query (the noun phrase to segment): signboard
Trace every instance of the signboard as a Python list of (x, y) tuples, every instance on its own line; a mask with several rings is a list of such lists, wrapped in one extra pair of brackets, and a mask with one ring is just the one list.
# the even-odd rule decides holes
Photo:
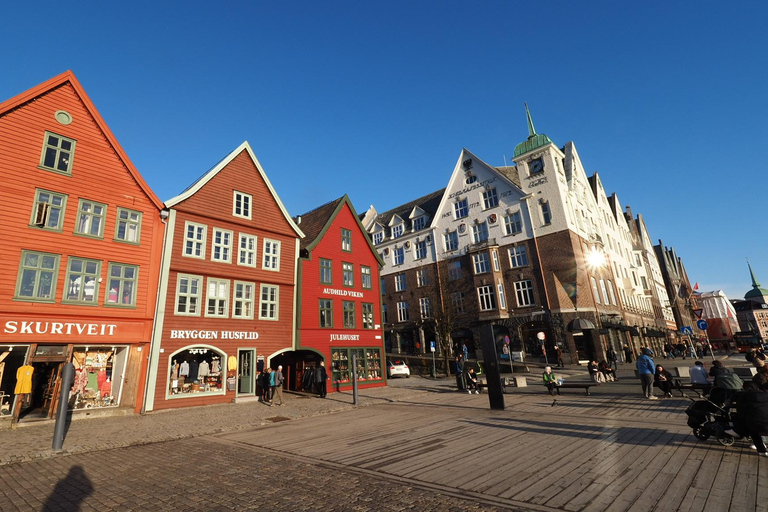
[(540, 332), (538, 333), (537, 334), (537, 338), (542, 341), (545, 340), (546, 336), (544, 332)]
[(433, 354), (436, 350), (436, 345), (435, 341), (430, 341), (430, 352), (433, 352)]
[(701, 330), (706, 331), (708, 327), (708, 322), (707, 324), (706, 320), (698, 320), (697, 323), (697, 327)]
[(693, 311), (694, 313), (698, 319), (701, 319), (703, 313), (703, 309), (694, 309)]
[(692, 335), (693, 333), (693, 331), (691, 327), (689, 326), (684, 326), (680, 328), (680, 330), (681, 334), (686, 335)]

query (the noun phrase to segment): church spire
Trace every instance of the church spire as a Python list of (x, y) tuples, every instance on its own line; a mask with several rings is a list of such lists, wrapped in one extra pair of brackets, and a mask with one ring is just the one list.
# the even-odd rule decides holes
[(535, 129), (528, 106), (526, 101), (525, 108), (529, 135), (526, 140), (515, 147), (514, 154), (515, 158), (534, 150), (552, 143), (552, 141), (544, 134), (538, 134)]
[(757, 282), (753, 269), (751, 268), (751, 264), (747, 261), (752, 281), (752, 287), (756, 289), (760, 287), (760, 283)]
[(536, 135), (535, 127), (534, 126), (530, 112), (526, 101), (525, 103), (525, 107), (527, 119), (529, 134), (529, 138), (530, 138)]
[(757, 280), (753, 270), (749, 261), (747, 261), (750, 274), (752, 282), (752, 289), (747, 292), (744, 296), (745, 300), (754, 300), (761, 303), (768, 303), (768, 290), (761, 288), (760, 284)]

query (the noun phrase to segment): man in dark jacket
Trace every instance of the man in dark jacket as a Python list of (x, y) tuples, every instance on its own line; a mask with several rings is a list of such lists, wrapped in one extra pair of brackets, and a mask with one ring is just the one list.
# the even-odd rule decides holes
[(735, 396), (735, 401), (737, 413), (734, 419), (734, 428), (735, 432), (743, 436), (750, 436), (754, 446), (760, 455), (764, 456), (768, 456), (768, 451), (762, 439), (761, 435), (768, 434), (768, 393), (757, 388), (755, 384), (751, 382), (744, 383), (744, 391), (738, 392)]
[(320, 361), (320, 365), (316, 368), (315, 373), (315, 379), (318, 389), (319, 396), (322, 398), (325, 398), (327, 394), (327, 373), (324, 361)]

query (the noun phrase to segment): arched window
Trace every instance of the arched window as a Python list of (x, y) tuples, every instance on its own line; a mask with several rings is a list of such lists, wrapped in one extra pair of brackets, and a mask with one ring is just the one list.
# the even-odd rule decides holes
[(168, 356), (168, 384), (166, 396), (175, 398), (199, 396), (203, 394), (225, 394), (224, 384), (227, 360), (227, 355), (211, 345), (195, 345), (182, 348)]

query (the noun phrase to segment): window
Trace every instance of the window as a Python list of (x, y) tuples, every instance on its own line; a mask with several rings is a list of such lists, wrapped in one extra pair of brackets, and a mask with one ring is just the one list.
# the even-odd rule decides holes
[[(227, 375), (226, 371), (213, 372), (214, 365), (226, 365), (227, 358), (226, 354), (209, 345), (190, 345), (183, 348), (169, 355), (167, 360), (168, 368), (168, 380), (166, 394), (166, 398), (171, 400), (216, 395), (223, 395), (227, 392), (224, 381)], [(208, 367), (209, 371), (208, 375), (200, 379), (198, 388), (193, 388), (192, 382), (197, 379), (197, 375), (189, 375), (185, 377), (186, 385), (179, 379), (183, 362), (188, 363), (183, 367), (186, 371), (190, 371), (190, 367), (201, 368)], [(247, 352), (240, 352), (241, 356)]]
[(264, 257), (263, 262), (263, 269), (277, 271), (279, 271), (280, 245), (279, 241), (264, 239), (263, 253)]
[(229, 281), (221, 279), (208, 278), (206, 298), (207, 302), (206, 317), (228, 317), (229, 295)]
[(465, 198), (454, 203), (454, 213), (455, 219), (459, 219), (467, 217), (469, 208), (468, 205), (468, 200), (469, 199)]
[(494, 287), (493, 285), (488, 285), (486, 286), (482, 286), (478, 288), (478, 295), (480, 307), (481, 312), (482, 311), (496, 310), (496, 299)]
[(333, 301), (329, 299), (319, 299), (319, 319), (321, 328), (333, 328)]
[(450, 281), (459, 280), (462, 276), (462, 268), (461, 261), (452, 261), (454, 262), (449, 262), (448, 267), (448, 276)]
[(231, 262), (233, 232), (217, 228), (213, 228), (213, 232), (211, 254), (211, 261), (227, 263)]
[(78, 215), (75, 230), (76, 234), (100, 238), (103, 238), (104, 223), (104, 219), (106, 212), (106, 205), (97, 203), (80, 198), (78, 209)]
[(388, 321), (388, 311), (387, 306), (386, 304), (382, 304), (382, 321), (383, 323), (387, 323)]
[(405, 248), (402, 247), (398, 248), (394, 248), (393, 253), (393, 261), (394, 265), (400, 265), (404, 263), (404, 249)]
[(392, 238), (394, 239), (399, 237), (403, 235), (404, 228), (402, 223), (392, 227)]
[(373, 234), (373, 245), (377, 245), (383, 242), (383, 239), (384, 235), (383, 231), (378, 231)]
[(602, 293), (603, 301), (604, 304), (609, 304), (609, 300), (608, 293), (606, 287), (604, 279), (600, 279), (600, 285)]
[(408, 303), (403, 301), (397, 303), (398, 322), (405, 322), (409, 320), (409, 316)]
[(472, 256), (474, 267), (474, 274), (480, 274), (490, 272), (490, 261), (488, 253), (477, 253)]
[(528, 262), (526, 247), (525, 245), (521, 245), (517, 246), (511, 247), (509, 249), (510, 267), (515, 268), (529, 265)]
[(176, 302), (175, 315), (199, 316), (202, 291), (202, 286), (203, 278), (199, 276), (179, 274), (177, 279)]
[(397, 292), (406, 290), (406, 275), (403, 273), (395, 275), (395, 291)]
[(43, 151), (41, 156), (40, 167), (57, 172), (65, 174), (71, 174), (72, 168), (72, 163), (76, 142), (75, 140), (60, 136), (49, 132), (45, 132)]
[(499, 304), (500, 309), (506, 309), (506, 301), (505, 297), (503, 284), (498, 284), (497, 287), (498, 290)]
[(343, 301), (343, 327), (353, 329), (356, 327), (355, 322), (355, 302), (349, 301)]
[(129, 265), (114, 263), (110, 263), (108, 273), (108, 291), (106, 305), (136, 306), (136, 288), (138, 277), (138, 266)]
[(63, 216), (66, 205), (67, 195), (36, 189), (35, 206), (32, 213), (31, 225), (52, 230), (61, 231), (63, 223)]
[(504, 217), (504, 221), (505, 231), (506, 235), (512, 235), (520, 233), (522, 230), (522, 219), (519, 211), (510, 214)]
[(342, 262), (342, 268), (343, 286), (348, 287), (354, 287), (354, 265), (351, 263)]
[(535, 303), (533, 292), (533, 286), (531, 280), (526, 280), (522, 281), (515, 282), (515, 289), (517, 298), (517, 302), (519, 307), (534, 305)]
[(422, 259), (426, 258), (427, 252), (427, 248), (426, 241), (422, 240), (415, 242), (415, 259)]
[(257, 236), (241, 233), (239, 237), (238, 265), (241, 265), (251, 267), (256, 267), (257, 263)]
[(432, 307), (430, 298), (423, 297), (419, 299), (420, 305), (420, 310), (421, 318), (423, 319), (432, 318)]
[(464, 300), (465, 295), (464, 292), (455, 292), (451, 294), (451, 304), (453, 309), (456, 314), (461, 314), (465, 313), (465, 309)]
[(272, 320), (278, 320), (279, 316), (279, 309), (278, 305), (279, 295), (279, 287), (277, 286), (262, 284), (261, 287), (261, 297), (259, 319)]
[(140, 239), (140, 230), (142, 214), (139, 212), (120, 207), (117, 208), (117, 217), (115, 231), (115, 241), (134, 243), (139, 243)]
[(238, 191), (234, 191), (233, 206), (233, 216), (248, 219), (252, 218), (251, 208), (252, 200), (252, 195), (244, 193)]
[(500, 266), (498, 254), (497, 250), (493, 249), (491, 252), (493, 263), (494, 271), (499, 272), (500, 270)]
[(551, 212), (550, 208), (549, 203), (548, 201), (543, 201), (539, 204), (541, 204), (541, 211), (544, 224), (550, 224), (551, 222)]
[(425, 219), (424, 215), (413, 220), (413, 231), (418, 231), (425, 228), (426, 226), (426, 217)]
[[(331, 361), (330, 378), (332, 383), (337, 384), (349, 384), (354, 377), (353, 370), (356, 370), (356, 376), (358, 381), (366, 381), (381, 380), (383, 377), (381, 348), (331, 348)], [(354, 359), (357, 363), (356, 368), (351, 367)]]
[(255, 284), (256, 283), (235, 281), (234, 284), (233, 308), (232, 315), (233, 318), (249, 319), (254, 319), (254, 306)]
[(351, 243), (352, 245), (352, 234), (350, 230), (342, 228), (341, 230), (342, 250), (346, 252), (351, 252), (352, 250)]
[(184, 256), (202, 259), (205, 259), (205, 249), (207, 230), (207, 226), (190, 222), (186, 222), (185, 227), (185, 237)]
[(367, 266), (361, 266), (361, 285), (363, 289), (372, 289), (372, 279), (371, 268)]
[(600, 303), (600, 297), (596, 279), (593, 277), (591, 277), (591, 282), (593, 294), (595, 300), (599, 305)]
[(494, 207), (498, 206), (498, 197), (497, 192), (495, 187), (485, 190), (483, 194), (484, 209), (494, 208)]
[(320, 282), (323, 284), (332, 284), (332, 261), (327, 259), (319, 258), (320, 272)]
[(448, 251), (454, 251), (458, 249), (458, 234), (456, 230), (450, 231), (444, 234), (445, 250)]
[(380, 279), (380, 284), (381, 294), (384, 295), (385, 293), (385, 279), (386, 278), (382, 277)]
[(101, 272), (101, 261), (95, 260), (90, 260), (81, 258), (69, 257), (64, 294), (61, 302), (69, 302), (87, 304), (96, 304), (98, 297), (98, 280)]
[(487, 223), (485, 222), (481, 222), (473, 225), (473, 239), (474, 243), (480, 243), (488, 240), (489, 237)]
[(363, 329), (374, 329), (374, 321), (373, 304), (369, 303), (361, 303), (362, 313), (362, 325)]
[(420, 287), (427, 286), (429, 283), (429, 274), (428, 269), (420, 269), (416, 271), (417, 282), (417, 286)]

